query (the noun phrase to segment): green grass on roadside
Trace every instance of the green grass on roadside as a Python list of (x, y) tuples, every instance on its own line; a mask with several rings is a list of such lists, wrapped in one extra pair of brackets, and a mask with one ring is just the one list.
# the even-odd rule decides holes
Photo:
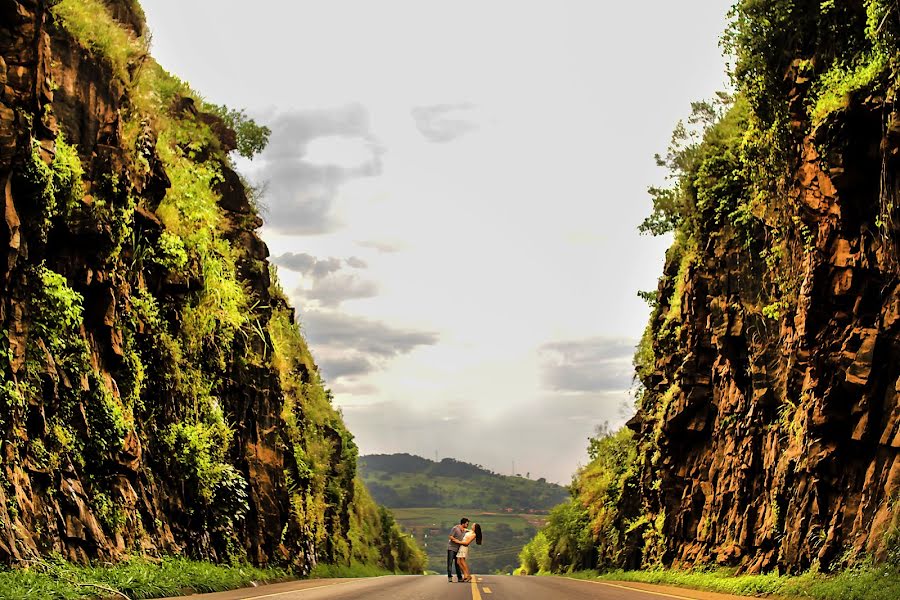
[(810, 572), (795, 576), (771, 574), (755, 575), (735, 575), (729, 569), (686, 571), (671, 570), (615, 571), (598, 576), (595, 571), (583, 571), (565, 575), (572, 578), (626, 581), (670, 585), (744, 596), (773, 595), (788, 598), (808, 598), (818, 600), (895, 600), (900, 598), (900, 569), (891, 566), (884, 565), (854, 568), (835, 574), (826, 574)]
[(158, 562), (136, 559), (114, 565), (85, 567), (59, 562), (38, 563), (29, 568), (0, 571), (0, 600), (76, 600), (119, 597), (123, 594), (128, 598), (139, 599), (174, 596), (192, 592), (212, 592), (240, 588), (255, 582), (271, 582), (290, 578), (289, 572), (278, 569), (260, 569), (245, 565), (219, 565), (180, 558), (166, 558)]

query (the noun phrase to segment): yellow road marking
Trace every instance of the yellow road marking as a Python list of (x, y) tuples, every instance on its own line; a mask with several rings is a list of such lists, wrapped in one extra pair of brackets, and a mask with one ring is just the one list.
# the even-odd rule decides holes
[(255, 596), (248, 596), (242, 600), (258, 600), (264, 598), (271, 598), (291, 594), (295, 594), (313, 590), (349, 584), (358, 582), (356, 580), (343, 582), (328, 584), (300, 589), (268, 594), (266, 594)]
[(482, 600), (482, 598), (477, 585), (475, 577), (471, 582), (472, 596), (472, 600)]
[(613, 587), (646, 593), (647, 594), (680, 600), (699, 600), (695, 597), (691, 597), (672, 594), (661, 592), (652, 591), (640, 588), (616, 584), (606, 582), (585, 580), (580, 580), (585, 582)]
[(492, 592), (490, 588), (486, 586), (483, 586), (483, 591), (487, 594), (491, 594)]

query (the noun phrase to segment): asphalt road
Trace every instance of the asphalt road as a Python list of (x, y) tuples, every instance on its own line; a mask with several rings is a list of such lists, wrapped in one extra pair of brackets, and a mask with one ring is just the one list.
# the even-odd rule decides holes
[(191, 600), (451, 600), (663, 600), (667, 598), (678, 600), (725, 600), (737, 597), (672, 588), (645, 586), (634, 584), (581, 581), (557, 577), (478, 576), (473, 583), (448, 583), (444, 576), (389, 576), (385, 577), (359, 579), (307, 580), (228, 592), (190, 596)]

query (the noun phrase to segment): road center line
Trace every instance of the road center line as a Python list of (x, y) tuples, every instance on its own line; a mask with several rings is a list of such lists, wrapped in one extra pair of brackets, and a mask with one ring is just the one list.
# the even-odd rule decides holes
[[(241, 600), (257, 600), (265, 598), (271, 598), (291, 594), (296, 594), (329, 587), (333, 587), (359, 582), (358, 578), (357, 580), (328, 584), (300, 589), (274, 593), (255, 596), (249, 596)], [(375, 579), (381, 578), (381, 576), (370, 578)]]
[(475, 578), (473, 578), (471, 582), (472, 596), (472, 600), (482, 600), (482, 598), (477, 585)]
[(695, 597), (691, 597), (672, 594), (661, 592), (652, 591), (640, 588), (605, 582), (588, 580), (579, 580), (585, 582), (613, 587), (633, 591), (641, 592), (647, 594), (680, 600), (699, 600)]

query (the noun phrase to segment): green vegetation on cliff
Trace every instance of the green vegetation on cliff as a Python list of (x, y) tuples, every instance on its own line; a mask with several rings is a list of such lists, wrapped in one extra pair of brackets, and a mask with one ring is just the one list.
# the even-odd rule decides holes
[(613, 433), (603, 428), (589, 442), (588, 453), (591, 461), (577, 472), (570, 487), (570, 499), (552, 509), (545, 527), (519, 553), (521, 570), (528, 574), (570, 572), (591, 569), (615, 567), (630, 564), (627, 551), (636, 545), (634, 532), (645, 524), (639, 519), (626, 517), (636, 514), (633, 503), (637, 500), (637, 474), (636, 449), (631, 430), (622, 429)]
[(52, 554), (77, 563), (175, 555), (234, 564), (279, 565), (306, 575), (319, 564), (421, 573), (426, 558), (385, 509), (376, 505), (357, 476), (357, 448), (332, 401), (267, 259), (269, 251), (254, 231), (262, 224), (250, 191), (233, 169), (232, 151), (250, 157), (264, 148), (270, 131), (240, 112), (206, 102), (186, 84), (166, 72), (148, 55), (149, 37), (139, 5), (131, 0), (67, 0), (37, 3), (11, 1), (15, 22), (0, 24), (0, 59), (12, 52), (29, 52), (14, 63), (34, 65), (29, 77), (12, 81), (0, 98), (0, 129), (16, 132), (11, 146), (0, 148), (0, 173), (6, 179), (5, 219), (0, 236), (9, 253), (0, 274), (2, 345), (0, 401), (0, 561), (14, 566)]
[[(881, 578), (890, 598), (900, 577), (897, 428), (896, 353), (900, 250), (897, 242), (900, 121), (895, 105), (900, 79), (900, 4), (885, 0), (741, 0), (735, 3), (723, 43), (733, 62), (734, 95), (693, 104), (690, 118), (676, 127), (667, 153), (656, 160), (669, 171), (669, 186), (651, 189), (652, 212), (640, 227), (645, 233), (674, 235), (657, 291), (643, 294), (653, 310), (634, 359), (639, 386), (635, 413), (626, 430), (598, 436), (591, 444), (591, 462), (575, 477), (569, 502), (555, 509), (549, 523), (520, 555), (526, 572), (571, 572), (583, 569), (693, 567), (719, 563), (750, 573), (810, 571), (802, 581), (770, 575), (780, 593), (815, 593), (814, 597), (866, 597), (855, 582)], [(679, 576), (660, 569), (660, 580), (675, 581)], [(826, 576), (817, 572), (849, 570), (846, 575)]]

